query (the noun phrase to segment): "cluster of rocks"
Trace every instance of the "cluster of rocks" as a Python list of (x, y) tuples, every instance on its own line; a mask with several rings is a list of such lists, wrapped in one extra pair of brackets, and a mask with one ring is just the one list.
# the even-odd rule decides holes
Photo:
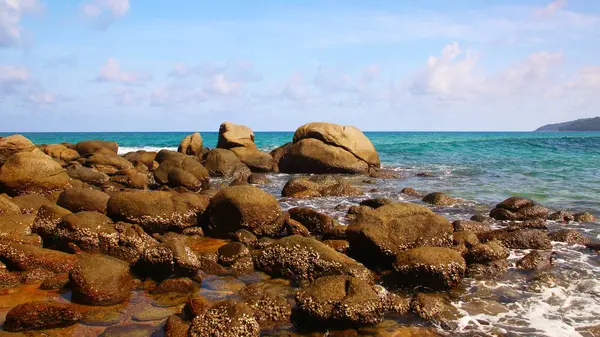
[[(552, 266), (551, 240), (592, 245), (578, 231), (566, 230), (546, 233), (545, 221), (593, 220), (587, 215), (549, 214), (548, 210), (530, 200), (515, 197), (498, 204), (489, 215), (503, 226), (493, 230), (488, 217), (450, 222), (423, 205), (381, 199), (366, 199), (348, 210), (349, 226), (341, 225), (330, 216), (305, 206), (284, 210), (277, 199), (254, 185), (262, 179), (255, 173), (276, 172), (378, 174), (379, 158), (371, 142), (356, 128), (323, 123), (310, 123), (297, 129), (293, 141), (269, 153), (257, 150), (252, 129), (226, 122), (220, 128), (217, 149), (206, 149), (198, 132), (184, 138), (177, 151), (135, 152), (119, 155), (117, 143), (101, 141), (36, 146), (21, 135), (0, 138), (0, 284), (0, 288), (13, 288), (31, 282), (48, 291), (71, 290), (71, 302), (26, 302), (8, 311), (3, 329), (11, 332), (62, 328), (87, 320), (81, 306), (112, 306), (127, 302), (135, 290), (141, 288), (160, 303), (186, 303), (177, 315), (169, 316), (164, 326), (165, 336), (256, 336), (277, 326), (294, 326), (296, 331), (356, 328), (381, 322), (387, 316), (416, 316), (427, 322), (449, 326), (460, 313), (452, 306), (447, 291), (456, 287), (465, 277), (484, 278), (499, 277), (509, 266), (509, 249), (534, 249), (515, 265), (522, 270), (540, 270)], [(333, 196), (361, 196), (364, 192), (337, 175), (317, 175), (309, 177), (292, 177), (283, 188), (282, 198), (303, 198)], [(196, 294), (209, 275), (242, 277), (257, 270), (272, 278), (248, 285), (227, 300), (214, 302)], [(448, 206), (460, 202), (442, 193), (425, 195), (423, 202), (437, 206)], [(220, 239), (214, 250), (201, 248), (204, 236)], [(212, 184), (212, 177), (229, 177), (228, 186)], [(134, 317), (142, 321), (156, 316), (149, 313)], [(421, 195), (412, 189), (403, 189), (403, 193)]]

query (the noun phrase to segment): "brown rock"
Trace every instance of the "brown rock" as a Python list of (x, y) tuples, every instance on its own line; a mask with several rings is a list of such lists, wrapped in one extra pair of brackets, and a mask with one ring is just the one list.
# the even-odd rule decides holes
[(580, 222), (594, 222), (596, 221), (596, 217), (593, 215), (589, 213), (577, 213), (573, 215), (575, 221)]
[(499, 240), (505, 247), (513, 249), (551, 249), (552, 247), (549, 237), (545, 231), (534, 229), (517, 229), (508, 228), (504, 229), (501, 229), (484, 232), (478, 234), (479, 241), (486, 242), (495, 239)]
[(423, 202), (436, 206), (449, 206), (454, 204), (457, 203), (457, 199), (452, 198), (446, 194), (441, 192), (435, 192), (427, 195), (422, 199)]
[(399, 253), (394, 264), (394, 269), (397, 274), (396, 280), (399, 284), (407, 286), (419, 286), (431, 289), (448, 289), (457, 285), (462, 279), (464, 275), (466, 267), (465, 261), (460, 254), (453, 250), (448, 248), (438, 247), (422, 247), (412, 249)]
[(0, 137), (0, 166), (6, 162), (10, 157), (16, 153), (23, 152), (30, 152), (34, 150), (35, 146), (30, 140), (25, 137), (21, 135), (17, 134), (5, 137)]
[(548, 216), (548, 209), (540, 205), (529, 199), (518, 197), (511, 197), (498, 204), (490, 213), (490, 217), (491, 217), (497, 220), (530, 220), (539, 218), (546, 219)]
[(551, 251), (547, 251), (533, 250), (522, 258), (516, 263), (517, 268), (524, 270), (538, 270), (545, 269), (551, 267), (553, 258), (553, 254)]
[(23, 214), (36, 214), (41, 207), (44, 206), (52, 205), (52, 202), (42, 195), (29, 194), (27, 195), (23, 195), (14, 197), (11, 201), (17, 205), (20, 209)]
[(72, 179), (76, 179), (92, 185), (101, 186), (109, 181), (109, 176), (104, 173), (94, 169), (78, 165), (71, 165), (66, 168), (66, 172)]
[(68, 326), (74, 324), (82, 318), (82, 315), (70, 304), (50, 302), (28, 302), (20, 305), (13, 308), (7, 313), (4, 328), (7, 331), (14, 332), (55, 328)]
[(296, 207), (289, 210), (290, 218), (299, 222), (305, 227), (312, 233), (316, 235), (322, 235), (332, 231), (337, 222), (327, 215), (316, 211), (310, 208), (306, 207)]
[(58, 198), (57, 205), (69, 210), (72, 212), (90, 211), (94, 211), (105, 214), (108, 201), (110, 197), (109, 195), (101, 191), (83, 188), (71, 188), (62, 192)]
[[(87, 156), (98, 152), (102, 152), (107, 150), (115, 154), (118, 153), (118, 144), (114, 142), (110, 142), (97, 140), (86, 141), (80, 142), (75, 145), (75, 149), (79, 154), (83, 156)], [(108, 153), (107, 151), (103, 153)]]
[(234, 124), (229, 122), (225, 122), (220, 125), (219, 134), (217, 148), (231, 149), (237, 147), (255, 147), (254, 140), (254, 134), (252, 130), (248, 127), (241, 125)]
[(586, 237), (580, 232), (576, 230), (570, 229), (562, 229), (549, 233), (550, 240), (555, 241), (564, 242), (572, 244), (585, 244), (589, 242), (590, 238)]
[(30, 152), (19, 152), (10, 157), (0, 168), (0, 186), (8, 193), (12, 195), (31, 194), (49, 194), (55, 191), (65, 189), (69, 183), (69, 178), (62, 166), (38, 150)]
[(192, 134), (185, 137), (180, 143), (177, 151), (184, 154), (189, 155), (200, 157), (202, 156), (203, 142), (202, 138), (199, 132), (196, 132)]
[(264, 152), (260, 151), (253, 147), (235, 147), (230, 149), (240, 160), (240, 161), (249, 167), (252, 172), (268, 172), (272, 171), (273, 165), (273, 159), (269, 153)]
[(246, 304), (229, 299), (218, 303), (211, 307), (204, 315), (196, 317), (192, 322), (189, 331), (189, 337), (231, 336), (248, 337), (258, 337), (260, 334), (260, 327), (254, 317), (251, 309)]
[(77, 256), (54, 250), (47, 249), (30, 245), (13, 243), (0, 243), (0, 255), (3, 261), (13, 268), (22, 271), (26, 271), (36, 269), (44, 269), (56, 273), (64, 273), (70, 271), (77, 261)]

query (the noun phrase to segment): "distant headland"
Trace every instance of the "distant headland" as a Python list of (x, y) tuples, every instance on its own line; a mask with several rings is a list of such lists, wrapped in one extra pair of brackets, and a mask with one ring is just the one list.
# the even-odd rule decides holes
[(545, 125), (535, 130), (536, 131), (600, 131), (600, 117), (596, 117), (590, 118), (579, 119), (562, 123), (551, 124)]

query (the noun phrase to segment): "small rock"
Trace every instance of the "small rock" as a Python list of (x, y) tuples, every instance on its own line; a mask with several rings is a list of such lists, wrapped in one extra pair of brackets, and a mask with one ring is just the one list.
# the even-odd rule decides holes
[(454, 204), (457, 203), (457, 200), (451, 197), (444, 193), (440, 192), (435, 192), (427, 195), (422, 199), (423, 202), (436, 206), (449, 206)]
[(260, 334), (260, 327), (253, 315), (252, 311), (246, 304), (229, 299), (218, 303), (211, 307), (204, 315), (195, 317), (189, 329), (189, 337), (231, 336), (246, 337), (258, 337)]
[(548, 268), (552, 266), (553, 253), (550, 251), (533, 250), (522, 258), (516, 263), (517, 268), (524, 270), (539, 270)]
[(83, 317), (73, 306), (69, 304), (50, 302), (27, 302), (13, 308), (7, 313), (4, 328), (7, 331), (14, 332), (55, 328), (68, 326), (74, 324)]

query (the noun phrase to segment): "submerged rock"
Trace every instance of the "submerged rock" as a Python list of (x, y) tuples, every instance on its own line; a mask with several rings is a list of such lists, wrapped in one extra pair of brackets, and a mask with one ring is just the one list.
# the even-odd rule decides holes
[(517, 268), (524, 270), (536, 270), (545, 269), (551, 267), (553, 258), (553, 252), (547, 251), (533, 250), (522, 258), (516, 263)]
[(483, 243), (495, 239), (500, 241), (505, 247), (513, 249), (551, 249), (552, 247), (549, 237), (545, 231), (534, 229), (522, 229), (506, 228), (479, 233), (478, 237)]
[(594, 222), (597, 220), (595, 216), (589, 213), (577, 213), (573, 215), (575, 221), (580, 222)]
[(231, 336), (246, 337), (258, 337), (260, 334), (260, 327), (254, 317), (251, 309), (246, 304), (229, 299), (216, 304), (206, 311), (202, 316), (198, 316), (193, 320), (189, 329), (189, 337)]
[(460, 317), (458, 311), (450, 302), (450, 301), (446, 295), (439, 293), (418, 293), (415, 297), (411, 305), (411, 308), (414, 313), (425, 320), (440, 325), (445, 328), (451, 328), (456, 325), (455, 321)]
[(555, 241), (564, 242), (572, 244), (585, 244), (589, 242), (590, 238), (586, 237), (579, 231), (571, 229), (562, 229), (560, 230), (554, 231), (548, 234), (550, 240)]

